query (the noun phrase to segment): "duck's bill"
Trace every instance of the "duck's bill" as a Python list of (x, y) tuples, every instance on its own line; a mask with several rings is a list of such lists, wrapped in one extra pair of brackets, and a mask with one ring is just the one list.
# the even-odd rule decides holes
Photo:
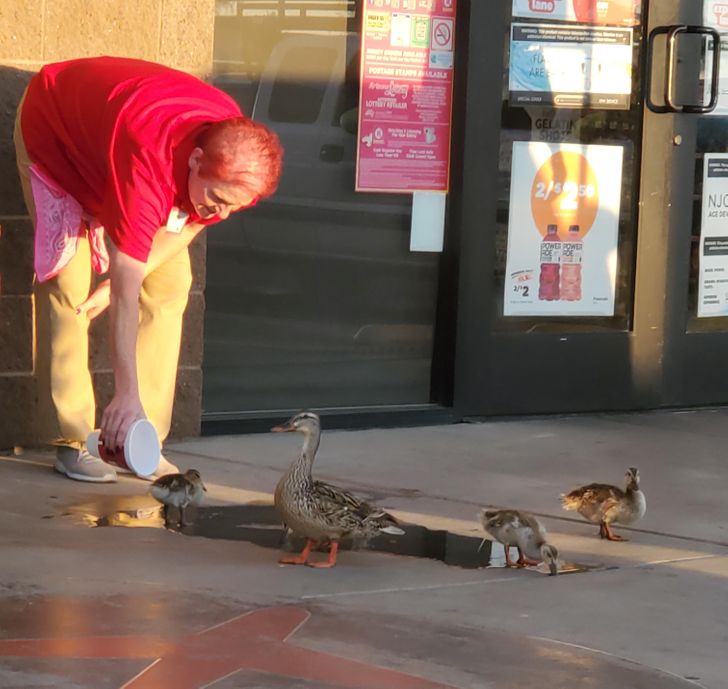
[(273, 432), (291, 432), (295, 430), (296, 429), (292, 426), (287, 424), (282, 425), (275, 426), (270, 430)]

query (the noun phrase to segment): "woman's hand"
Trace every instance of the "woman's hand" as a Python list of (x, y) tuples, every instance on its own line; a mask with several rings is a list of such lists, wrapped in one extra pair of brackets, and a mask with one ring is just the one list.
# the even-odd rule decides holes
[(89, 320), (92, 320), (102, 313), (110, 305), (110, 280), (108, 279), (100, 283), (91, 295), (83, 302), (76, 307), (75, 311), (77, 315), (81, 315), (86, 314)]
[(138, 396), (132, 395), (120, 395), (116, 394), (103, 412), (100, 426), (101, 432), (100, 436), (104, 446), (114, 452), (123, 451), (124, 442), (130, 426), (137, 420), (147, 418)]

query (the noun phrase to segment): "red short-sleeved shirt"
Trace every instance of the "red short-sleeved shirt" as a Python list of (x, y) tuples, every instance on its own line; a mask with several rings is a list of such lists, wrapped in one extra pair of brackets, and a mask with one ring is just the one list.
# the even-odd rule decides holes
[(228, 95), (192, 76), (157, 64), (124, 58), (102, 57), (82, 59), (47, 65), (31, 80), (22, 109), (21, 125), (28, 156), (103, 225), (117, 249), (136, 259), (146, 262), (156, 231), (166, 223), (172, 208), (178, 206), (189, 212), (191, 221), (209, 224), (217, 219), (202, 221), (190, 205), (188, 194), (188, 161), (198, 136), (210, 122), (242, 116), (238, 106)]

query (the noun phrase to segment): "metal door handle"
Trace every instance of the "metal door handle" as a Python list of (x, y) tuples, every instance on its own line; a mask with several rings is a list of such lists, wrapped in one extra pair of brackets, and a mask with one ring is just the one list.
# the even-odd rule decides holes
[[(721, 51), (721, 37), (717, 30), (709, 27), (692, 25), (674, 25), (657, 27), (651, 33), (648, 40), (646, 75), (646, 103), (649, 109), (657, 113), (670, 113), (703, 114), (710, 112), (717, 106), (719, 94), (720, 57)], [(676, 104), (674, 98), (674, 90), (676, 75), (676, 49), (678, 38), (681, 34), (705, 35), (712, 38), (714, 55), (712, 69), (710, 95), (710, 101), (706, 104)], [(659, 105), (652, 102), (651, 94), (654, 48), (655, 38), (660, 35), (666, 35), (666, 45), (664, 99), (665, 105)]]

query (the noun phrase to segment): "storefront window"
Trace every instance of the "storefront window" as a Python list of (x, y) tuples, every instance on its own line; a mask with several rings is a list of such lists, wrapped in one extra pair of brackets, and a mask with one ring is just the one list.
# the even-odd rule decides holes
[(345, 0), (294, 1), (290, 0), (218, 0), (215, 30), (214, 83), (234, 96), (245, 113), (276, 130), (285, 148), (284, 174), (275, 197), (214, 227), (208, 234), (203, 406), (206, 414), (231, 413), (307, 407), (330, 408), (429, 403), (439, 255), (409, 252), (411, 195), (358, 193), (354, 192), (358, 101), (361, 1)]
[[(499, 160), (495, 282), (495, 330), (510, 332), (564, 332), (631, 329), (642, 117), (640, 64), (642, 45), (642, 25), (630, 25), (629, 17), (614, 17), (611, 26), (599, 26), (577, 21), (544, 21), (528, 17), (528, 10), (514, 20), (503, 45), (506, 53), (502, 100), (501, 143)], [(559, 93), (558, 71), (566, 82), (584, 81), (584, 94)], [(542, 237), (524, 226), (538, 224)], [(545, 239), (552, 227), (555, 243)], [(543, 84), (544, 92), (538, 93), (540, 75)], [(602, 223), (590, 236), (586, 232)], [(550, 247), (556, 252), (548, 261)]]

